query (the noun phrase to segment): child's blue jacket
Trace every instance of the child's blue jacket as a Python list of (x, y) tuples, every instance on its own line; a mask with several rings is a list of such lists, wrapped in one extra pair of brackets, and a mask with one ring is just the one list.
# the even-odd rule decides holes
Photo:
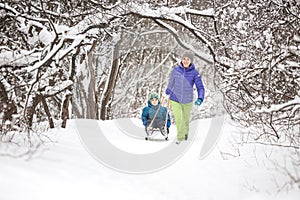
[(167, 115), (167, 111), (166, 107), (162, 106), (159, 106), (160, 102), (158, 102), (158, 105), (154, 106), (152, 105), (150, 101), (148, 101), (148, 106), (144, 107), (142, 113), (142, 117), (143, 125), (146, 126), (147, 120), (151, 120), (153, 119), (158, 108), (160, 107), (160, 110), (159, 110), (157, 115), (155, 119), (156, 120), (163, 120), (165, 121), (167, 116), (167, 127), (169, 128), (171, 125), (170, 115), (166, 116)]

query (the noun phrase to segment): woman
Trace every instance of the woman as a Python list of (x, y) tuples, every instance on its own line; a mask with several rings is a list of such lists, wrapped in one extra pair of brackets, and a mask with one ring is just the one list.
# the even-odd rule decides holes
[(175, 119), (177, 131), (177, 139), (176, 144), (180, 144), (181, 141), (188, 139), (190, 114), (193, 104), (193, 86), (196, 85), (198, 98), (195, 102), (195, 105), (200, 106), (204, 99), (205, 90), (202, 81), (201, 77), (199, 73), (195, 68), (193, 61), (194, 54), (190, 51), (185, 51), (182, 57), (182, 61), (173, 69), (166, 91), (166, 95), (169, 96)]

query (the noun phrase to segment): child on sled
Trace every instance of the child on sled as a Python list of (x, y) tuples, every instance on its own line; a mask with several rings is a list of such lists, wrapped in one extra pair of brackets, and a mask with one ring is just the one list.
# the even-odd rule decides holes
[(143, 108), (142, 117), (143, 124), (145, 128), (147, 134), (146, 141), (148, 138), (148, 136), (152, 135), (153, 131), (159, 129), (162, 134), (165, 138), (167, 141), (168, 139), (169, 128), (171, 124), (170, 117), (168, 113), (167, 108), (162, 105), (160, 101), (157, 93), (152, 93), (149, 95), (148, 102), (148, 106), (147, 106)]

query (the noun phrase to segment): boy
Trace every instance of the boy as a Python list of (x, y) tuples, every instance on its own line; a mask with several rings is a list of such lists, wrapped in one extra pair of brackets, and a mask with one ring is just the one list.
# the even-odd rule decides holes
[[(148, 102), (148, 106), (147, 106), (143, 108), (142, 117), (143, 124), (145, 127), (147, 133), (148, 128), (159, 128), (162, 133), (166, 131), (169, 133), (169, 128), (171, 124), (169, 113), (167, 117), (167, 110), (166, 107), (165, 107), (161, 105), (160, 104), (159, 98), (157, 93), (152, 93), (149, 95)], [(149, 127), (149, 126), (154, 118), (154, 120), (152, 124), (152, 127)], [(167, 124), (167, 130), (165, 130), (165, 128), (166, 122)], [(166, 121), (166, 117), (167, 118), (167, 122)]]

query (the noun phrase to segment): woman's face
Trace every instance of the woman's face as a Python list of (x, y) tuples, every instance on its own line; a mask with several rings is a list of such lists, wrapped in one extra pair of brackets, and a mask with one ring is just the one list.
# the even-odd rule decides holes
[(184, 67), (187, 68), (190, 66), (191, 62), (190, 58), (186, 57), (183, 57), (182, 62)]
[(158, 99), (156, 98), (154, 98), (150, 101), (152, 105), (156, 106), (158, 103)]

